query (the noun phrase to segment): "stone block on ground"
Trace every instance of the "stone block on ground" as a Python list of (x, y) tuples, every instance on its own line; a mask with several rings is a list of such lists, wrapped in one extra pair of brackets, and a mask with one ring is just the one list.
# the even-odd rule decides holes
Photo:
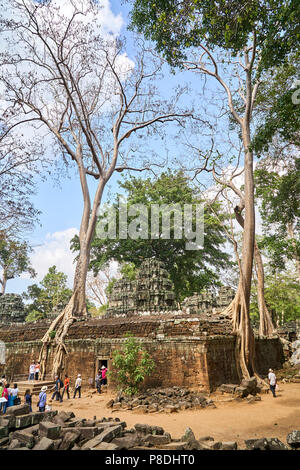
[(222, 442), (222, 445), (220, 450), (237, 450), (237, 443), (235, 442)]
[(129, 449), (134, 448), (132, 447), (138, 446), (140, 441), (137, 435), (132, 433), (123, 437), (119, 437), (112, 440), (111, 443), (117, 446), (116, 450)]
[(17, 416), (16, 419), (15, 424), (15, 428), (17, 429), (21, 428), (25, 428), (31, 425), (32, 423), (32, 418), (31, 414), (27, 414), (25, 415)]
[(7, 416), (11, 416), (10, 415), (17, 417), (18, 416), (25, 415), (30, 413), (30, 406), (27, 404), (20, 404), (22, 405), (18, 405), (12, 406), (7, 408), (6, 413)]
[(261, 438), (259, 439), (251, 439), (245, 440), (246, 448), (249, 450), (267, 450), (268, 444), (268, 442), (266, 438)]
[(149, 444), (154, 447), (159, 446), (166, 444), (168, 444), (171, 442), (171, 438), (169, 434), (161, 435), (157, 435), (149, 434), (142, 438), (142, 445), (146, 445)]
[(287, 442), (291, 447), (296, 448), (300, 448), (300, 430), (293, 430), (292, 432), (287, 435)]
[(46, 437), (42, 437), (40, 441), (34, 446), (32, 450), (36, 450), (40, 451), (45, 450), (54, 450), (54, 442), (53, 440)]
[(108, 427), (98, 435), (92, 439), (87, 442), (83, 444), (82, 449), (85, 450), (93, 449), (95, 447), (99, 444), (103, 442), (110, 442), (116, 437), (120, 437), (122, 433), (122, 426), (120, 425), (115, 425), (117, 426)]
[(8, 424), (4, 426), (0, 426), (0, 438), (3, 438), (8, 436), (9, 432), (9, 428)]
[(234, 393), (234, 392), (238, 385), (236, 384), (222, 384), (222, 385), (218, 387), (218, 391), (225, 393)]
[(117, 450), (117, 446), (114, 444), (113, 443), (101, 442), (96, 446), (91, 449), (92, 450), (105, 450), (112, 451)]
[(80, 431), (79, 431), (76, 429), (72, 429), (64, 434), (63, 437), (62, 441), (59, 447), (59, 450), (68, 450), (72, 449), (72, 448), (76, 442), (78, 442), (80, 438)]
[(13, 432), (12, 437), (14, 439), (16, 439), (23, 444), (30, 446), (28, 447), (33, 447), (35, 443), (35, 439), (33, 435), (22, 430), (23, 431), (17, 431)]
[(47, 421), (42, 421), (39, 425), (39, 433), (40, 437), (46, 437), (53, 440), (58, 438), (60, 434), (61, 428), (61, 426), (51, 422)]

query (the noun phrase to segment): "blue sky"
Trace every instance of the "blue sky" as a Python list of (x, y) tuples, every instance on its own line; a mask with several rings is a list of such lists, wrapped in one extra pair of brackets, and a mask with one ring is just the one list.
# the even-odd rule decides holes
[[(29, 236), (29, 241), (33, 246), (32, 263), (39, 275), (34, 279), (30, 279), (23, 275), (19, 279), (10, 280), (7, 285), (7, 292), (13, 292), (22, 293), (32, 282), (39, 282), (47, 272), (49, 267), (55, 264), (59, 270), (63, 271), (68, 275), (70, 287), (72, 282), (72, 275), (74, 268), (72, 261), (74, 256), (69, 249), (69, 241), (79, 228), (83, 204), (82, 199), (79, 180), (75, 174), (68, 178), (61, 177), (59, 187), (54, 180), (50, 175), (46, 181), (37, 181), (37, 193), (33, 200), (35, 207), (42, 212), (40, 218), (40, 223)], [(167, 79), (160, 84), (160, 90), (163, 97), (168, 95), (172, 85), (178, 84), (185, 78), (193, 84), (198, 83), (192, 74), (178, 73), (174, 75), (168, 74)], [(128, 5), (114, 0), (110, 0), (111, 11), (117, 18), (121, 13), (123, 20), (123, 24), (120, 34), (128, 36), (126, 29)], [(108, 190), (113, 193), (117, 190), (117, 180), (120, 174), (116, 173), (112, 178), (104, 194), (103, 202), (105, 202)], [(132, 40), (130, 36), (127, 49), (129, 57), (133, 54)], [(176, 152), (176, 143), (169, 147), (171, 153)], [(211, 90), (215, 89), (216, 85), (212, 84)]]

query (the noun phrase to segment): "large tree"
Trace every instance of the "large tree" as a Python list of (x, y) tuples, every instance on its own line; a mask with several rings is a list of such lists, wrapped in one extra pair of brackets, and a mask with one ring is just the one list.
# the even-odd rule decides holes
[[(199, 292), (203, 289), (220, 283), (219, 272), (230, 264), (229, 257), (225, 250), (224, 244), (226, 239), (222, 225), (209, 206), (204, 208), (204, 226), (205, 232), (203, 248), (196, 250), (187, 250), (188, 235), (182, 230), (182, 238), (177, 238), (178, 219), (175, 215), (177, 207), (180, 217), (184, 215), (184, 205), (188, 204), (194, 207), (194, 211), (192, 223), (195, 227), (195, 207), (204, 204), (203, 199), (193, 186), (187, 177), (180, 171), (173, 171), (169, 170), (154, 178), (129, 177), (118, 184), (123, 194), (126, 198), (128, 213), (135, 204), (142, 204), (146, 211), (148, 230), (147, 238), (127, 239), (120, 238), (119, 229), (119, 224), (117, 224), (117, 239), (101, 239), (96, 236), (92, 244), (91, 267), (96, 274), (106, 262), (113, 260), (120, 262), (133, 262), (138, 269), (144, 259), (154, 257), (164, 262), (174, 284), (176, 296), (179, 301), (195, 292)], [(161, 208), (159, 229), (155, 236), (151, 238), (151, 222), (153, 225), (153, 207)], [(175, 210), (170, 213), (170, 233), (164, 234), (162, 216), (169, 216), (168, 208)], [(223, 222), (225, 216), (219, 211), (219, 206), (216, 202), (213, 208)], [(113, 206), (117, 209), (121, 194), (117, 194)], [(129, 224), (136, 216), (132, 216), (127, 218)]]
[[(168, 0), (154, 2), (150, 0), (135, 0), (131, 16), (133, 25), (148, 38), (154, 40), (157, 48), (165, 57), (171, 66), (183, 68), (213, 78), (224, 92), (227, 99), (227, 108), (243, 144), (244, 157), (243, 162), (244, 186), (243, 197), (239, 211), (243, 216), (243, 236), (239, 286), (234, 300), (226, 312), (232, 316), (233, 330), (237, 336), (237, 355), (240, 367), (239, 371), (241, 376), (248, 377), (255, 372), (254, 336), (250, 324), (249, 311), (255, 235), (254, 185), (253, 166), (254, 158), (251, 129), (255, 102), (263, 71), (269, 67), (283, 62), (289, 53), (297, 50), (299, 43), (299, 24), (296, 18), (299, 11), (299, 2), (249, 0), (242, 2), (235, 0), (222, 1), (200, 0), (188, 0), (184, 1)], [(226, 80), (226, 62), (229, 67), (229, 75)]]
[[(0, 78), (5, 87), (6, 109), (6, 126), (15, 131), (33, 126), (32, 134), (47, 135), (57, 159), (62, 159), (75, 169), (80, 184), (83, 201), (83, 209), (79, 233), (80, 251), (75, 270), (73, 294), (67, 306), (51, 325), (42, 339), (43, 345), (40, 356), (42, 377), (45, 376), (48, 353), (51, 343), (50, 331), (55, 330), (55, 352), (52, 369), (53, 375), (61, 371), (66, 351), (64, 340), (70, 326), (78, 318), (86, 315), (85, 286), (90, 257), (90, 250), (99, 208), (105, 187), (115, 170), (128, 168), (132, 166), (142, 169), (141, 157), (142, 139), (134, 146), (134, 138), (151, 128), (159, 133), (163, 123), (176, 120), (182, 122), (182, 117), (191, 114), (178, 110), (179, 92), (171, 102), (160, 101), (154, 81), (161, 68), (161, 62), (155, 59), (150, 51), (142, 46), (138, 51), (134, 62), (127, 57), (122, 43), (112, 34), (104, 34), (101, 22), (101, 3), (88, 0), (77, 2), (73, 0), (38, 2), (31, 0), (12, 0), (3, 4), (2, 28), (6, 49), (2, 56), (5, 65)], [(135, 155), (135, 163), (130, 162), (131, 155)]]

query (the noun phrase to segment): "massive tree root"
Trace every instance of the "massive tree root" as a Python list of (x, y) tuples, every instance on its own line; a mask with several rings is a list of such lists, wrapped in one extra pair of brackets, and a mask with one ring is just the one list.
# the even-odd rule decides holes
[[(53, 321), (42, 339), (42, 346), (39, 357), (41, 376), (41, 380), (45, 380), (47, 368), (47, 363), (49, 355), (51, 349), (53, 349), (54, 354), (52, 368), (52, 378), (56, 375), (60, 376), (62, 371), (64, 368), (64, 362), (65, 358), (68, 353), (64, 341), (70, 327), (76, 320), (76, 318), (73, 314), (76, 309), (75, 295), (73, 294), (68, 304), (62, 312)], [(53, 338), (52, 335), (55, 331), (55, 335)]]

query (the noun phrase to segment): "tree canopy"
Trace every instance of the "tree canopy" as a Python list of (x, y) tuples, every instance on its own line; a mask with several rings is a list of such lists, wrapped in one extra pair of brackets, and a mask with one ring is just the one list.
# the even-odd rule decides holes
[(72, 290), (67, 287), (67, 275), (62, 272), (57, 271), (56, 265), (49, 268), (48, 272), (44, 277), (40, 283), (40, 285), (34, 284), (28, 287), (26, 292), (23, 293), (24, 298), (32, 301), (26, 307), (28, 314), (31, 314), (29, 318), (31, 321), (39, 318), (43, 318), (54, 311), (60, 312), (67, 304), (72, 294)]
[[(164, 262), (174, 284), (178, 300), (213, 285), (220, 283), (219, 272), (230, 264), (229, 256), (223, 248), (226, 239), (224, 230), (220, 222), (225, 220), (219, 206), (216, 202), (213, 207), (218, 215), (218, 219), (209, 206), (204, 209), (204, 225), (205, 233), (203, 249), (195, 250), (185, 250), (187, 239), (184, 232), (182, 239), (176, 239), (174, 235), (176, 227), (176, 219), (171, 214), (170, 238), (164, 239), (162, 235), (163, 231), (162, 224), (162, 214), (160, 214), (160, 223), (159, 232), (155, 239), (142, 239), (121, 239), (117, 225), (117, 239), (100, 239), (95, 237), (92, 244), (92, 253), (90, 267), (95, 273), (101, 270), (102, 266), (109, 261), (115, 260), (121, 263), (133, 263), (137, 269), (144, 259), (154, 257)], [(149, 235), (151, 231), (151, 208), (155, 204), (160, 205), (167, 204), (171, 207), (177, 204), (183, 210), (185, 204), (203, 204), (203, 199), (191, 185), (187, 177), (181, 171), (173, 172), (169, 170), (152, 179), (131, 176), (119, 183), (119, 187), (125, 192), (128, 210), (135, 204), (143, 204), (147, 209)], [(131, 264), (127, 264), (122, 268), (124, 272), (131, 271)], [(78, 250), (78, 238), (73, 241), (73, 248)], [(118, 209), (119, 194), (112, 205)], [(128, 216), (129, 225), (133, 217)], [(193, 217), (195, 223), (195, 213)]]
[(8, 280), (13, 279), (24, 273), (29, 273), (32, 278), (36, 275), (35, 271), (31, 265), (30, 257), (29, 256), (31, 249), (27, 243), (18, 241), (11, 237), (7, 237), (6, 231), (0, 231), (0, 267), (2, 272), (2, 276), (0, 280), (2, 294), (5, 294), (6, 285)]

